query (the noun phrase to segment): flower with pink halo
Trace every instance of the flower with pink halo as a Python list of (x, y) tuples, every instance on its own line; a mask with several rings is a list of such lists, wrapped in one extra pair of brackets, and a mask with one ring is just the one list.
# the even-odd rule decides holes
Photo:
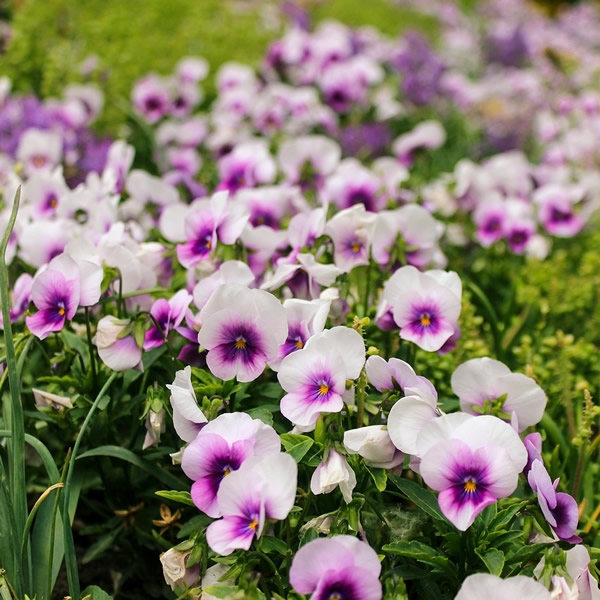
[(377, 554), (367, 543), (348, 535), (337, 535), (330, 538), (322, 538), (313, 540), (301, 547), (294, 557), (290, 571), (290, 582), (294, 590), (300, 594), (311, 595), (312, 600), (338, 599), (382, 600), (382, 589), (379, 577), (381, 565)]
[(246, 414), (247, 413), (224, 413), (202, 427), (196, 436), (184, 450), (182, 461), (182, 469), (187, 476), (194, 481), (191, 490), (192, 499), (197, 507), (211, 517), (217, 517), (221, 515), (217, 500), (217, 493), (222, 482), (230, 473), (239, 469), (243, 462), (251, 456), (274, 454), (279, 453), (281, 445), (279, 437), (273, 428)]
[(346, 380), (359, 378), (365, 359), (364, 340), (355, 329), (339, 326), (317, 334), (310, 338), (304, 348), (289, 355), (282, 361), (278, 374), (279, 383), (287, 393), (281, 400), (281, 413), (294, 424), (304, 428), (313, 429), (320, 413), (333, 413), (341, 411), (344, 404), (343, 395), (346, 389)]
[(185, 290), (180, 290), (168, 300), (162, 298), (155, 301), (152, 306), (149, 313), (152, 319), (151, 325), (145, 335), (143, 349), (148, 350), (158, 347), (164, 343), (171, 330), (177, 328), (181, 323), (185, 316), (185, 312), (193, 297)]
[(208, 367), (214, 375), (224, 380), (235, 378), (242, 382), (252, 381), (262, 373), (267, 364), (278, 356), (280, 345), (284, 343), (288, 332), (287, 322), (284, 309), (280, 302), (271, 294), (262, 290), (251, 289), (239, 284), (224, 284), (215, 291), (199, 314), (202, 326), (198, 335), (198, 342), (209, 351), (206, 358)]
[(438, 351), (455, 333), (458, 327), (457, 320), (461, 311), (462, 284), (458, 275), (451, 271), (431, 270), (424, 273), (409, 265), (398, 269), (386, 283), (384, 287), (383, 298), (392, 308), (395, 322), (400, 328), (400, 338), (413, 342), (423, 349), (429, 351)]
[(264, 456), (254, 456), (245, 461), (238, 470), (234, 471), (224, 479), (217, 493), (217, 505), (223, 518), (214, 522), (207, 528), (206, 535), (207, 542), (213, 551), (224, 556), (231, 554), (236, 549), (248, 550), (254, 538), (262, 535), (267, 520), (283, 520), (288, 516), (294, 504), (297, 485), (297, 463), (288, 453), (277, 453)]

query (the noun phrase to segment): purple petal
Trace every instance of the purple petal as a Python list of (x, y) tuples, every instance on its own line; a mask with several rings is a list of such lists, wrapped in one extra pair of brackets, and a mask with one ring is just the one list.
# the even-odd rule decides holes
[(218, 554), (225, 556), (230, 554), (237, 549), (241, 549), (248, 550), (256, 533), (257, 526), (254, 519), (250, 519), (246, 516), (232, 515), (224, 518), (211, 524), (207, 529), (206, 534), (207, 541), (211, 549)]

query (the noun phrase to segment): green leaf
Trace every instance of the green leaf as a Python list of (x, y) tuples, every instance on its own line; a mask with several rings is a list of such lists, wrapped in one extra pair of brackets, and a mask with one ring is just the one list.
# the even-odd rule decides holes
[(430, 491), (422, 487), (414, 481), (391, 474), (389, 474), (388, 479), (411, 501), (421, 510), (433, 518), (437, 520), (447, 521), (445, 516), (440, 511), (436, 496)]
[(368, 471), (376, 485), (378, 491), (382, 492), (386, 489), (387, 485), (387, 471), (382, 468), (378, 468), (370, 467), (365, 465), (366, 470)]
[(239, 588), (230, 586), (223, 584), (215, 584), (210, 586), (203, 588), (203, 593), (211, 595), (217, 598), (227, 598), (231, 596), (237, 592)]
[(263, 407), (256, 407), (246, 411), (253, 419), (257, 419), (270, 426), (274, 425), (273, 424), (273, 415), (271, 411)]
[(505, 560), (504, 553), (494, 548), (490, 548), (485, 554), (481, 554), (478, 549), (474, 550), (481, 559), (487, 568), (489, 573), (497, 576), (501, 576), (503, 569)]
[(303, 435), (295, 434), (281, 434), (281, 441), (286, 451), (298, 462), (303, 458), (314, 444), (314, 440), (311, 438)]
[(452, 564), (448, 557), (442, 552), (416, 540), (408, 541), (401, 540), (383, 546), (384, 551), (394, 554), (398, 554), (417, 561), (423, 563), (433, 566), (435, 571), (442, 572), (452, 577), (454, 581), (456, 578), (456, 566)]
[(82, 600), (113, 600), (113, 597), (105, 592), (97, 586), (91, 585), (85, 589), (82, 593)]
[(102, 536), (91, 545), (87, 550), (81, 560), (82, 564), (88, 564), (99, 557), (112, 546), (120, 530), (116, 529)]
[(285, 556), (288, 551), (288, 547), (286, 543), (279, 539), (271, 536), (264, 536), (261, 540), (260, 545), (260, 549), (266, 553), (275, 552)]
[(171, 488), (180, 488), (184, 485), (177, 477), (154, 464), (140, 457), (128, 449), (112, 445), (106, 445), (85, 452), (78, 456), (76, 460), (97, 456), (103, 456), (117, 458), (130, 463), (139, 468)]
[(160, 490), (155, 492), (156, 495), (165, 499), (191, 506), (195, 506), (191, 498), (191, 494), (187, 491)]

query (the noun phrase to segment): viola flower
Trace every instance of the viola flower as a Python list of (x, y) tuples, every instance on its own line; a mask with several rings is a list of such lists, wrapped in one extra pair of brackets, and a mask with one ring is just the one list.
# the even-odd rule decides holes
[(48, 171), (37, 171), (25, 182), (23, 190), (23, 197), (24, 201), (31, 210), (32, 215), (34, 219), (48, 218), (55, 214), (61, 199), (65, 197), (69, 191), (62, 175), (62, 170), (59, 168), (52, 172)]
[(382, 184), (380, 178), (354, 158), (347, 158), (340, 163), (334, 172), (327, 178), (322, 193), (322, 197), (325, 202), (334, 204), (342, 210), (361, 203), (367, 211), (375, 212), (383, 207), (385, 199), (381, 192)]
[(137, 367), (141, 368), (142, 349), (133, 334), (133, 325), (128, 319), (118, 319), (111, 315), (103, 317), (98, 323), (96, 334), (92, 341), (97, 347), (100, 359), (110, 368), (116, 371), (124, 371), (128, 369)]
[(535, 459), (532, 464), (528, 476), (528, 481), (532, 489), (536, 493), (541, 510), (548, 523), (559, 539), (575, 544), (581, 543), (581, 538), (575, 534), (578, 522), (578, 506), (576, 501), (571, 495), (561, 492), (555, 492), (560, 479), (556, 479), (553, 484), (551, 479), (541, 460)]
[(154, 74), (150, 74), (135, 83), (132, 93), (132, 103), (137, 112), (149, 123), (155, 123), (167, 114), (170, 104), (170, 99), (168, 85), (164, 79)]
[(392, 307), (394, 319), (400, 329), (400, 337), (413, 342), (423, 349), (429, 351), (438, 351), (455, 332), (458, 326), (457, 322), (461, 309), (462, 284), (456, 272), (447, 272), (439, 270), (432, 270), (422, 273), (412, 266), (408, 265), (397, 270), (384, 286), (383, 297)]
[(207, 542), (213, 551), (224, 556), (231, 554), (236, 549), (248, 550), (255, 536), (261, 537), (267, 519), (282, 520), (288, 516), (294, 504), (297, 485), (297, 463), (289, 454), (279, 452), (271, 455), (251, 457), (236, 471), (227, 476), (220, 486), (217, 496), (218, 509), (224, 517), (208, 526), (206, 533)]
[(284, 307), (274, 296), (267, 292), (255, 289), (251, 290), (241, 284), (224, 284), (215, 291), (199, 315), (202, 325), (198, 337), (199, 343), (208, 350), (207, 365), (214, 375), (228, 381), (236, 376), (239, 382), (253, 381), (261, 374), (267, 364), (278, 356), (279, 346), (285, 342), (288, 330)]
[(159, 299), (155, 301), (150, 310), (150, 314), (153, 318), (151, 327), (146, 333), (143, 348), (147, 351), (163, 344), (171, 330), (178, 327), (184, 319), (185, 312), (193, 297), (185, 290), (179, 290), (173, 297), (168, 300), (164, 299)]
[(547, 400), (546, 395), (537, 383), (531, 378), (519, 373), (512, 373), (508, 367), (499, 361), (486, 357), (469, 360), (458, 367), (452, 375), (451, 384), (453, 391), (460, 399), (461, 410), (473, 414), (481, 414), (481, 410), (487, 410), (506, 420), (510, 421), (514, 413), (517, 417), (519, 432), (539, 422), (543, 416)]
[(436, 149), (442, 146), (446, 140), (446, 133), (442, 126), (439, 122), (430, 120), (421, 122), (410, 132), (402, 135), (396, 139), (393, 143), (392, 149), (402, 166), (409, 167), (413, 164), (416, 151), (420, 149)]
[(237, 412), (222, 414), (202, 427), (196, 436), (184, 450), (182, 461), (182, 469), (187, 476), (194, 481), (191, 490), (192, 499), (197, 507), (211, 517), (217, 517), (221, 515), (217, 500), (217, 493), (223, 479), (241, 466), (249, 456), (274, 454), (279, 453), (281, 445), (279, 437), (273, 428), (246, 414)]
[(341, 411), (344, 403), (343, 398), (347, 380), (358, 378), (364, 364), (365, 356), (364, 342), (360, 334), (355, 329), (339, 326), (315, 335), (309, 339), (304, 348), (289, 355), (282, 361), (278, 375), (279, 382), (287, 394), (281, 399), (280, 408), (282, 414), (294, 424), (304, 428), (313, 428), (321, 412), (332, 413)]
[(242, 188), (253, 187), (259, 184), (269, 184), (275, 180), (276, 172), (276, 165), (269, 152), (267, 145), (261, 140), (253, 140), (238, 145), (228, 154), (219, 161), (219, 169), (220, 181), (217, 190), (227, 190), (232, 193)]
[(346, 450), (349, 454), (359, 454), (364, 460), (366, 464), (376, 468), (393, 469), (403, 463), (404, 459), (404, 454), (395, 447), (391, 440), (387, 429), (382, 425), (374, 425), (351, 430), (346, 430), (344, 433), (343, 443)]
[(367, 543), (348, 535), (337, 535), (330, 538), (321, 538), (313, 540), (302, 546), (293, 558), (289, 576), (292, 587), (299, 594), (311, 595), (311, 600), (339, 599), (382, 600), (382, 588), (379, 579), (381, 564), (376, 553)]
[(582, 189), (550, 183), (535, 190), (532, 196), (533, 203), (537, 205), (538, 219), (547, 232), (558, 237), (572, 237), (581, 231), (585, 223), (584, 219), (576, 213), (576, 206), (582, 199)]
[(334, 171), (340, 162), (341, 154), (340, 146), (333, 140), (325, 136), (312, 135), (298, 137), (286, 140), (280, 146), (277, 157), (280, 168), (289, 184), (298, 184), (303, 190), (310, 189), (318, 190), (322, 187), (326, 177)]
[(204, 307), (214, 292), (222, 285), (228, 283), (234, 283), (249, 286), (254, 282), (254, 275), (248, 266), (244, 262), (232, 260), (223, 262), (214, 273), (200, 280), (195, 286), (193, 290), (193, 301), (195, 306), (200, 310)]
[(358, 204), (347, 209), (340, 211), (329, 220), (324, 232), (331, 237), (334, 245), (334, 264), (343, 271), (348, 272), (356, 266), (369, 264), (370, 250), (374, 235), (374, 230), (377, 217), (374, 213), (367, 212), (363, 204)]
[(66, 279), (61, 270), (47, 269), (36, 276), (33, 281), (31, 289), (31, 300), (39, 311), (33, 315), (26, 317), (26, 325), (35, 336), (44, 340), (50, 333), (60, 331), (64, 326), (67, 320), (72, 320), (79, 306), (79, 281), (75, 279)]
[(420, 473), (428, 486), (440, 492), (438, 500), (441, 511), (460, 531), (465, 531), (486, 506), (495, 503), (497, 499), (509, 496), (516, 489), (519, 474), (527, 463), (527, 453), (518, 435), (510, 425), (493, 416), (472, 417), (463, 413), (453, 413), (431, 420), (423, 427), (417, 439), (418, 455), (420, 459)]
[(479, 600), (484, 597), (487, 600), (504, 600), (507, 598), (527, 598), (527, 600), (552, 600), (550, 592), (540, 583), (529, 577), (522, 576), (518, 576), (502, 579), (497, 576), (485, 573), (478, 573), (468, 576), (464, 581), (455, 600)]
[(207, 422), (207, 419), (198, 406), (197, 401), (191, 380), (191, 370), (190, 366), (186, 366), (183, 370), (177, 371), (173, 383), (166, 386), (170, 391), (170, 401), (173, 412), (173, 425), (178, 436), (184, 441), (190, 443), (195, 439), (198, 433)]
[(23, 163), (25, 173), (31, 175), (40, 171), (44, 171), (49, 172), (60, 163), (63, 153), (63, 142), (61, 136), (58, 132), (34, 128), (29, 128), (21, 135), (18, 147), (16, 153), (17, 160)]
[(352, 492), (357, 482), (356, 476), (354, 472), (347, 462), (346, 458), (331, 448), (326, 459), (321, 461), (315, 470), (312, 476), (310, 485), (311, 491), (314, 495), (326, 494), (331, 492), (338, 486), (347, 505), (352, 501)]

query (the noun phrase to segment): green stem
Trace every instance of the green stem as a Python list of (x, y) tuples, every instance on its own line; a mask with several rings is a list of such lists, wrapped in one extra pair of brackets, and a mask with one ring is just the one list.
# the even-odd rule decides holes
[(85, 309), (86, 330), (88, 347), (90, 359), (90, 364), (92, 375), (93, 389), (96, 389), (97, 383), (97, 374), (95, 354), (94, 345), (92, 341), (89, 307), (86, 306)]
[[(25, 437), (23, 408), (21, 403), (17, 361), (10, 318), (8, 272), (8, 267), (6, 261), (6, 249), (15, 224), (20, 202), (21, 190), (20, 185), (16, 192), (10, 217), (0, 245), (0, 297), (3, 321), (8, 377), (10, 392), (10, 409), (5, 416), (8, 428), (12, 431), (12, 436), (7, 442), (7, 447), (9, 462), (9, 489), (13, 499), (14, 519), (18, 539), (24, 530), (27, 516), (27, 505), (25, 467)], [(24, 578), (27, 571), (23, 564), (17, 573), (10, 573), (18, 597), (22, 597), (23, 593)]]
[(366, 369), (364, 366), (357, 381), (356, 397), (357, 413), (357, 417), (358, 427), (363, 427), (364, 425), (365, 404), (366, 398), (366, 390), (367, 382)]
[[(65, 542), (65, 549), (72, 547), (73, 543), (71, 526), (69, 520), (69, 505), (70, 487), (73, 476), (75, 463), (81, 442), (93, 415), (103, 397), (118, 375), (118, 372), (113, 372), (100, 391), (93, 403), (86, 417), (75, 442), (68, 467), (63, 495), (63, 514)], [(80, 587), (76, 561), (71, 553), (65, 552), (65, 557), (67, 576), (69, 589), (73, 598), (79, 598), (80, 594)]]

